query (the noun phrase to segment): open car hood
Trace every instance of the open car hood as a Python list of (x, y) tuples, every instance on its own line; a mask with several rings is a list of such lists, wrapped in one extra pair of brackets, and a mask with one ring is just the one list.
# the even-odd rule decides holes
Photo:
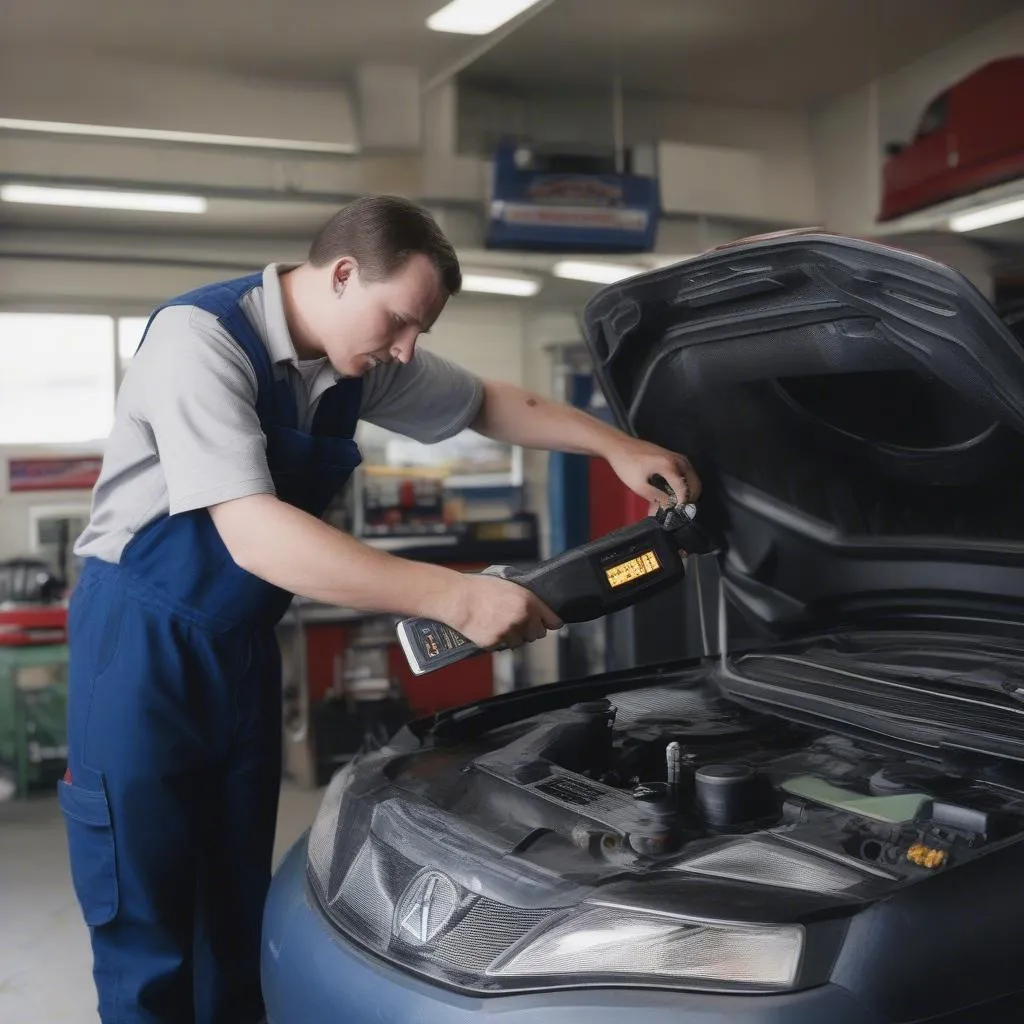
[(851, 625), (945, 617), (1024, 619), (1024, 348), (986, 300), (962, 275), (934, 261), (877, 244), (825, 234), (798, 234), (746, 242), (604, 288), (585, 311), (586, 336), (600, 384), (622, 428), (689, 456), (705, 483), (698, 516), (721, 544), (723, 592), (751, 625), (771, 637)]

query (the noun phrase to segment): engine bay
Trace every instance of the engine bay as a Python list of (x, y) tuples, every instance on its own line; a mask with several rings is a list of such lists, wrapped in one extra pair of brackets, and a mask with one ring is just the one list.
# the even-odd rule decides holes
[(518, 846), (521, 855), (534, 843), (552, 845), (554, 835), (597, 861), (633, 867), (686, 863), (736, 837), (765, 834), (791, 851), (802, 849), (892, 883), (948, 868), (1024, 830), (1024, 793), (1010, 784), (960, 775), (956, 767), (763, 714), (720, 699), (711, 687), (698, 685), (641, 690), (584, 702), (532, 721), (511, 740), (475, 758), (473, 764), (507, 826), (512, 820), (533, 830)]
[[(724, 929), (762, 929), (798, 927), (807, 936), (798, 985), (821, 984), (848, 929), (880, 909), (886, 916), (885, 935), (905, 919), (895, 896), (935, 898), (940, 904), (1018, 877), (1024, 817), (1024, 773), (1017, 763), (950, 750), (932, 757), (880, 736), (824, 727), (745, 705), (724, 694), (712, 671), (704, 667), (664, 674), (630, 690), (586, 686), (531, 695), (529, 717), (517, 701), (489, 703), (450, 724), (363, 758), (337, 777), (310, 837), (309, 880), (324, 910), (345, 934), (406, 968), (472, 991), (495, 991), (507, 984), (487, 971), (551, 928), (613, 908), (609, 921), (654, 914)], [(944, 884), (947, 872), (963, 867), (965, 886)], [(969, 863), (1004, 850), (973, 871)]]

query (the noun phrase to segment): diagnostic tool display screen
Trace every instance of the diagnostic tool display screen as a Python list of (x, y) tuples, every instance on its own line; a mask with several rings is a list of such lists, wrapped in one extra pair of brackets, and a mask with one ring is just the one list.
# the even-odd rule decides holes
[(622, 562), (604, 567), (608, 584), (614, 589), (657, 572), (661, 567), (659, 560), (653, 550), (649, 550)]

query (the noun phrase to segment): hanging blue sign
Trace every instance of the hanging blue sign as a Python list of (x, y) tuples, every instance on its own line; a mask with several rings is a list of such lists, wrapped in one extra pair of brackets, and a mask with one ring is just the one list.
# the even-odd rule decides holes
[(523, 169), (517, 166), (515, 144), (499, 146), (494, 159), (493, 182), (486, 241), (491, 248), (605, 252), (646, 252), (654, 249), (660, 206), (657, 178), (601, 173), (573, 173)]

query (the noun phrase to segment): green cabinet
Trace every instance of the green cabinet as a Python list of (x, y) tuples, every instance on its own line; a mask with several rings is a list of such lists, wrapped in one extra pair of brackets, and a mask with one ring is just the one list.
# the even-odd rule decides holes
[(64, 772), (67, 755), (66, 724), (67, 680), (67, 645), (0, 647), (0, 770), (13, 776), (19, 796), (26, 796), (30, 790), (52, 786)]

